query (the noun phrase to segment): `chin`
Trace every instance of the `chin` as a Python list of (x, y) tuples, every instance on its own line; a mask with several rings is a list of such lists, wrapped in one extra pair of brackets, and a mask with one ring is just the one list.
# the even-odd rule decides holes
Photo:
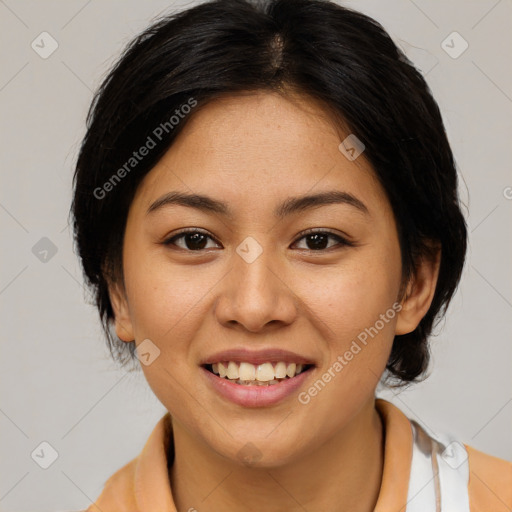
[[(225, 443), (220, 446), (214, 446), (210, 445), (214, 450), (222, 456), (229, 459), (234, 463), (245, 467), (252, 468), (270, 469), (284, 466), (289, 464), (302, 455), (304, 438), (297, 433), (297, 437), (288, 431), (284, 431), (279, 434), (274, 433), (261, 435), (261, 431), (248, 433), (242, 436), (234, 436), (234, 438), (225, 439)], [(271, 429), (264, 429), (263, 432), (271, 432)]]

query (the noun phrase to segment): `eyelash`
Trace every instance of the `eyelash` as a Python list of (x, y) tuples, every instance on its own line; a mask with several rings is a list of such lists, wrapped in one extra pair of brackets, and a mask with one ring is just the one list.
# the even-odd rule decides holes
[[(312, 252), (325, 252), (337, 247), (338, 249), (345, 246), (355, 246), (355, 243), (352, 242), (341, 236), (330, 231), (327, 231), (320, 228), (316, 228), (302, 232), (294, 243), (295, 244), (309, 235), (316, 234), (323, 234), (335, 239), (339, 242), (337, 245), (322, 249), (315, 250), (311, 249), (300, 249), (303, 250), (308, 250)], [(180, 231), (164, 241), (163, 244), (168, 246), (171, 245), (176, 245), (175, 241), (183, 237), (188, 234), (201, 234), (206, 236), (216, 243), (220, 245), (218, 241), (206, 232), (201, 229), (195, 228), (188, 228)], [(195, 252), (199, 253), (207, 249), (194, 250), (179, 248), (187, 252)]]

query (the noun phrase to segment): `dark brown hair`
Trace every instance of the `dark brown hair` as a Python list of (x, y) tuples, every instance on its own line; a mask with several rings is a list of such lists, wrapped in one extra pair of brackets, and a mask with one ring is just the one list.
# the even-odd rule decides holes
[[(130, 43), (97, 92), (88, 115), (87, 132), (82, 143), (76, 167), (72, 210), (77, 250), (82, 262), (86, 281), (92, 289), (113, 357), (124, 364), (133, 359), (135, 344), (122, 342), (110, 331), (114, 314), (108, 292), (108, 281), (122, 281), (122, 245), (128, 210), (138, 185), (168, 149), (195, 111), (219, 96), (257, 90), (278, 91), (293, 90), (316, 99), (340, 116), (353, 134), (364, 143), (366, 157), (387, 194), (398, 226), (404, 281), (412, 275), (419, 258), (427, 256), (432, 242), (442, 247), (439, 279), (430, 309), (414, 331), (395, 338), (387, 368), (390, 379), (402, 384), (415, 380), (425, 372), (429, 359), (428, 338), (436, 321), (443, 316), (460, 279), (466, 251), (466, 225), (459, 205), (456, 168), (439, 109), (425, 80), (394, 43), (380, 24), (365, 15), (326, 0), (213, 0), (159, 20)], [(154, 132), (161, 127), (156, 146), (143, 158), (127, 169), (126, 163)], [(198, 106), (190, 115), (184, 107), (192, 97)], [(180, 120), (176, 125), (170, 118), (179, 114)]]

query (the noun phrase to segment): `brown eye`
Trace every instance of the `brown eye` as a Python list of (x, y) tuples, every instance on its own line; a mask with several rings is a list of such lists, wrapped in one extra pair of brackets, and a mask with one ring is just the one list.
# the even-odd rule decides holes
[[(182, 249), (190, 251), (199, 251), (212, 247), (207, 247), (208, 239), (213, 240), (213, 238), (207, 234), (201, 231), (195, 230), (186, 230), (174, 235), (163, 243), (166, 245), (174, 245)], [(182, 243), (177, 243), (178, 240), (182, 240)]]
[[(344, 238), (338, 235), (331, 232), (325, 231), (312, 231), (303, 235), (299, 240), (306, 240), (306, 247), (303, 248), (314, 251), (320, 251), (330, 249), (337, 246), (349, 246), (354, 245), (348, 241)], [(329, 244), (329, 238), (338, 242), (330, 245)]]

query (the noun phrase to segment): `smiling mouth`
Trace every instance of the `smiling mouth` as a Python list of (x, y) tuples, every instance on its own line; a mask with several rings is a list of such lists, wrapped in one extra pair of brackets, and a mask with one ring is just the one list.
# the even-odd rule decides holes
[(216, 363), (203, 365), (203, 367), (218, 377), (240, 385), (251, 386), (272, 386), (284, 381), (289, 380), (309, 370), (315, 366), (311, 364), (304, 364), (288, 363), (281, 361), (273, 363), (269, 362), (257, 365), (246, 362), (224, 361)]

